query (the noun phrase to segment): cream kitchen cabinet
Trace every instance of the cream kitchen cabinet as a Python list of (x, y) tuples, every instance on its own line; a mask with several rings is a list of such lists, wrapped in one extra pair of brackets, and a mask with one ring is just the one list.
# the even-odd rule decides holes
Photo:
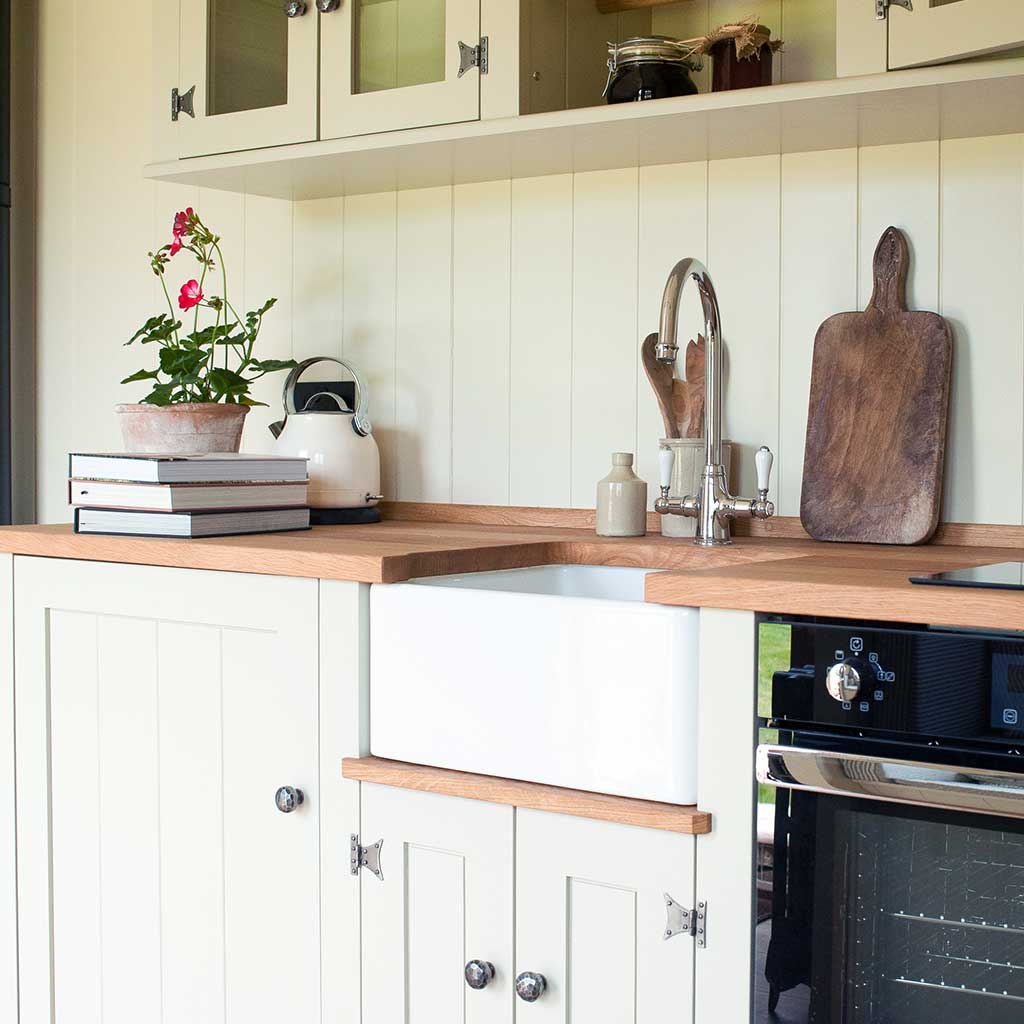
[[(363, 1021), (520, 1024), (575, 1021), (591, 1024), (685, 1024), (693, 1019), (695, 940), (683, 932), (666, 939), (668, 893), (683, 906), (693, 907), (696, 839), (691, 836), (363, 783), (361, 844), (380, 843), (380, 875), (361, 869), (362, 911)], [(493, 978), (481, 989), (470, 988), (463, 973), (473, 960), (493, 966)], [(518, 977), (525, 993), (543, 977), (543, 993), (532, 1002), (515, 995)]]
[(837, 76), (842, 77), (872, 74), (946, 62), (1024, 48), (1024, 4), (1002, 0), (916, 0), (911, 4), (902, 0), (835, 0), (837, 42), (836, 53)]
[(313, 580), (19, 557), (14, 559), (14, 670), (16, 699), (20, 1024), (126, 1024), (161, 1020), (168, 1024), (358, 1021), (358, 897), (348, 869), (347, 835), (358, 812), (358, 791), (337, 774), (338, 753), (358, 746), (360, 586)]

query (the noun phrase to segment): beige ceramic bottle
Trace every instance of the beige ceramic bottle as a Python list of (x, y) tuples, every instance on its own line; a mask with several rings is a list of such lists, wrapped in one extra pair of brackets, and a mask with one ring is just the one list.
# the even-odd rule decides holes
[(604, 536), (643, 536), (646, 532), (647, 484), (635, 474), (632, 468), (634, 456), (630, 453), (614, 453), (612, 457), (612, 470), (597, 486), (597, 534)]

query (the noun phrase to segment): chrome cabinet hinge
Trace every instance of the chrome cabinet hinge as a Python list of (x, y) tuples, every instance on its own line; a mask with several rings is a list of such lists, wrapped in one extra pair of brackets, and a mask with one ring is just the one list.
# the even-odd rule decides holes
[(707, 902), (698, 902), (696, 909), (687, 909), (674, 900), (669, 894), (665, 892), (664, 897), (666, 904), (667, 917), (665, 930), (663, 934), (664, 941), (670, 939), (679, 934), (685, 934), (695, 939), (699, 948), (705, 948), (707, 943)]
[(381, 862), (381, 851), (383, 840), (379, 840), (370, 846), (360, 846), (360, 838), (358, 834), (350, 834), (350, 870), (352, 875), (357, 875), (362, 868), (368, 868), (379, 880), (383, 881)]
[(457, 77), (460, 78), (473, 67), (479, 67), (481, 75), (487, 74), (489, 67), (489, 40), (488, 36), (482, 36), (477, 46), (470, 46), (460, 40), (458, 44), (460, 55), (460, 65)]
[(875, 14), (876, 20), (886, 20), (888, 15), (888, 10), (890, 6), (895, 5), (903, 8), (909, 11), (913, 11), (913, 5), (912, 0), (875, 0)]
[(171, 90), (171, 118), (172, 122), (176, 122), (182, 112), (195, 119), (194, 104), (194, 99), (196, 86), (194, 85), (184, 93), (180, 93), (176, 87)]

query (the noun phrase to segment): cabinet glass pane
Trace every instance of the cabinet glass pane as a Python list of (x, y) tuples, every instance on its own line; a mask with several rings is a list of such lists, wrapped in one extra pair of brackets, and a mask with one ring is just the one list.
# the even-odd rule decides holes
[(356, 0), (355, 78), (354, 91), (364, 93), (443, 81), (445, 76), (445, 0)]
[(207, 115), (215, 115), (282, 105), (287, 102), (288, 43), (288, 21), (281, 0), (208, 0), (208, 92)]

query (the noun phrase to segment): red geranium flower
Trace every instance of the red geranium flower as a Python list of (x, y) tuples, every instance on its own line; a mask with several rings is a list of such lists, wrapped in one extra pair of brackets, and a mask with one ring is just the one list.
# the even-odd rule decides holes
[(190, 207), (183, 211), (180, 211), (175, 214), (172, 232), (176, 242), (180, 242), (181, 237), (187, 232), (190, 222), (194, 215), (193, 208)]
[(169, 256), (172, 257), (176, 255), (180, 251), (183, 246), (180, 237), (176, 235), (169, 247)]
[(187, 311), (200, 304), (204, 298), (204, 295), (197, 280), (193, 279), (184, 284), (181, 288), (178, 300), (180, 310)]

